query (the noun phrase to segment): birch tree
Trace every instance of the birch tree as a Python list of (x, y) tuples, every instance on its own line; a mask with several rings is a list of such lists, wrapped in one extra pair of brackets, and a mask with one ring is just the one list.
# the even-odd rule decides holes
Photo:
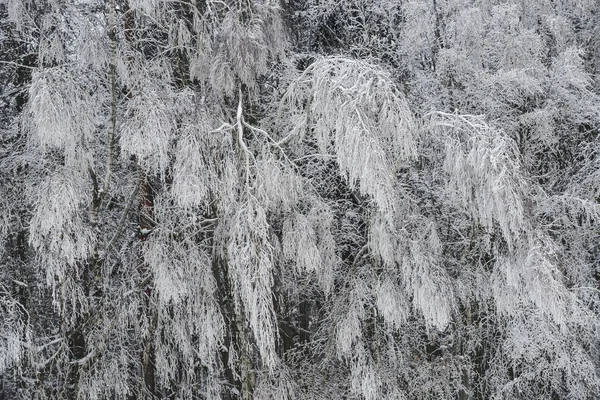
[(410, 0), (402, 3), (386, 1), (203, 1), (121, 0), (81, 2), (2, 0), (0, 12), (7, 33), (2, 36), (3, 93), (2, 206), (0, 284), (0, 393), (11, 398), (126, 399), (293, 399), (297, 398), (416, 399), (511, 399), (592, 398), (600, 389), (598, 358), (598, 189), (599, 185), (597, 59), (592, 53), (597, 5), (592, 0), (562, 5), (540, 0), (527, 7), (520, 2)]

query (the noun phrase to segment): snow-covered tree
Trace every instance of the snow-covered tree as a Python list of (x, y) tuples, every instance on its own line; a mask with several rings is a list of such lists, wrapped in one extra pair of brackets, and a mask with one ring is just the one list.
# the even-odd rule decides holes
[(0, 395), (11, 398), (126, 399), (293, 399), (297, 398), (418, 399), (505, 399), (592, 398), (600, 391), (599, 338), (600, 102), (595, 51), (599, 5), (592, 0), (561, 4), (537, 0), (528, 7), (517, 1), (413, 0), (404, 1), (150, 0), (0, 0), (0, 53), (2, 92), (1, 206), (0, 319)]

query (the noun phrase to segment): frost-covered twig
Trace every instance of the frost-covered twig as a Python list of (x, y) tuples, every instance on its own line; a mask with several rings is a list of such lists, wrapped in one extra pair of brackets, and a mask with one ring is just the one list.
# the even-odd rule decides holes
[(244, 153), (245, 164), (245, 168), (246, 172), (245, 177), (246, 187), (249, 188), (250, 186), (249, 182), (250, 176), (250, 156), (251, 154), (244, 140), (243, 135), (243, 114), (242, 91), (240, 87), (239, 92), (239, 99), (238, 103), (236, 119), (236, 123), (238, 135), (238, 143), (240, 147)]

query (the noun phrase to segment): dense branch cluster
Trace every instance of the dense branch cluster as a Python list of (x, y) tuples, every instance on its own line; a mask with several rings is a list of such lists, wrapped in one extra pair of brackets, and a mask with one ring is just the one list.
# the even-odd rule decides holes
[(564, 1), (428, 0), (199, 0), (0, 0), (0, 398), (22, 399), (568, 399), (593, 399), (600, 391), (600, 58), (600, 6), (596, 0)]

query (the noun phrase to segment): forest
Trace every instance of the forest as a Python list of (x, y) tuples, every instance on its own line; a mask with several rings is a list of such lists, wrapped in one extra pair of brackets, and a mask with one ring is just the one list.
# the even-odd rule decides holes
[(72, 399), (379, 400), (590, 400), (600, 398), (600, 1), (587, 0), (0, 0), (0, 400)]

